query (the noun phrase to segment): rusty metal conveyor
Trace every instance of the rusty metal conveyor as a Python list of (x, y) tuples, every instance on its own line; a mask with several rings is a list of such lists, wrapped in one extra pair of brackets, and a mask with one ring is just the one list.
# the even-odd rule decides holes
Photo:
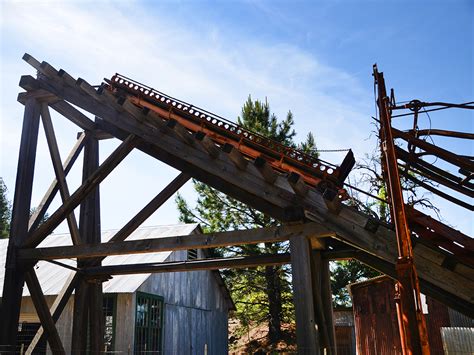
[(126, 98), (141, 108), (152, 110), (164, 119), (177, 122), (196, 135), (205, 135), (224, 149), (231, 149), (229, 145), (238, 150), (246, 157), (253, 160), (263, 159), (274, 169), (283, 173), (298, 173), (307, 184), (319, 188), (323, 193), (327, 188), (336, 189), (342, 188), (345, 179), (355, 163), (354, 155), (350, 149), (340, 167), (316, 158), (299, 150), (284, 145), (254, 132), (248, 130), (224, 118), (167, 95), (119, 74), (115, 74), (110, 80), (106, 80), (106, 88), (118, 96)]

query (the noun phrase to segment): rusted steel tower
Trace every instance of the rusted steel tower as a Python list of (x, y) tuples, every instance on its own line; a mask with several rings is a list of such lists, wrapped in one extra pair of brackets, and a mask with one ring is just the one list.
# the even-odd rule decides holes
[(430, 354), (425, 321), (422, 308), (419, 282), (413, 258), (413, 251), (403, 195), (400, 179), (394, 141), (391, 126), (391, 114), (389, 106), (389, 97), (387, 96), (383, 74), (374, 66), (374, 77), (378, 93), (377, 102), (379, 107), (380, 129), (380, 138), (382, 154), (382, 169), (389, 194), (391, 215), (395, 228), (397, 238), (398, 254), (399, 254), (396, 265), (398, 280), (396, 291), (398, 320), (403, 354)]

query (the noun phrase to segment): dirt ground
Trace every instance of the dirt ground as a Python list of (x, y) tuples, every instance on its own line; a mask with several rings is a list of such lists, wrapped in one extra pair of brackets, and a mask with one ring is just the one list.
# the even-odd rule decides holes
[(262, 324), (258, 326), (250, 326), (247, 332), (238, 337), (235, 334), (235, 330), (238, 326), (238, 321), (231, 319), (229, 322), (229, 354), (233, 355), (250, 354), (257, 354), (261, 355), (266, 354), (296, 354), (295, 335), (295, 324), (283, 324), (282, 328), (284, 335), (284, 339), (277, 344), (271, 345), (268, 338), (268, 324)]

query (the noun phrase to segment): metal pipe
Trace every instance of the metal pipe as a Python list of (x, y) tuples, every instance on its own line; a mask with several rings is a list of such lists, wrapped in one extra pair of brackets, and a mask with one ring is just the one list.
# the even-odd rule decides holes
[(391, 124), (391, 108), (389, 107), (383, 74), (379, 72), (375, 64), (373, 73), (378, 96), (377, 101), (380, 117), (380, 134), (382, 153), (382, 164), (390, 198), (391, 211), (396, 233), (399, 257), (397, 261), (396, 268), (399, 282), (397, 286), (397, 310), (403, 355), (420, 354), (430, 354), (426, 326), (421, 306), (420, 290), (416, 271), (413, 261), (413, 254), (402, 189), (400, 179)]

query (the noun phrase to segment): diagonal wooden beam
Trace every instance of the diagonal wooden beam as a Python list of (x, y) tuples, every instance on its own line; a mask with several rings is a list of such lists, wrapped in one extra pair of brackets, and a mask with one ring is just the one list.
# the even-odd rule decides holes
[[(54, 198), (59, 188), (59, 182), (55, 179), (51, 184), (35, 211), (30, 218), (29, 223), (29, 230), (30, 232), (36, 228), (45, 214), (50, 205)], [(79, 136), (76, 142), (64, 163), (62, 168), (66, 177), (72, 167), (83, 148), (86, 137), (87, 136), (85, 132), (82, 132)]]
[[(66, 282), (62, 288), (60, 292), (56, 297), (50, 309), (51, 316), (55, 324), (61, 315), (71, 295), (79, 280), (79, 275), (76, 273), (71, 273)], [(38, 343), (40, 343), (45, 340), (47, 336), (44, 331), (43, 327), (41, 326), (36, 333), (35, 336), (25, 352), (25, 355), (31, 355)]]
[(190, 176), (184, 173), (181, 173), (174, 179), (159, 193), (138, 213), (121, 229), (113, 236), (109, 242), (116, 242), (123, 241), (134, 231), (148, 218), (189, 180)]
[(58, 100), (58, 101), (50, 103), (50, 107), (72, 122), (74, 123), (82, 129), (86, 131), (93, 131), (97, 128), (95, 124), (92, 120), (70, 104), (62, 100)]
[(27, 284), (40, 321), (47, 334), (47, 339), (53, 354), (65, 354), (64, 348), (50, 313), (49, 308), (45, 299), (38, 279), (34, 269), (30, 269), (25, 275), (25, 280)]
[(110, 240), (109, 242), (95, 245), (68, 246), (64, 246), (41, 248), (19, 249), (18, 254), (19, 260), (27, 261), (30, 260), (48, 260), (68, 258), (90, 258), (117, 255), (146, 253), (168, 251), (211, 248), (245, 244), (253, 244), (282, 241), (299, 236), (319, 238), (334, 236), (334, 233), (315, 223), (308, 223), (276, 227), (258, 228), (254, 229), (179, 236), (128, 241)]
[(25, 247), (35, 247), (61, 223), (65, 219), (67, 215), (73, 211), (90, 192), (94, 190), (96, 186), (106, 178), (110, 173), (133, 149), (140, 139), (133, 135), (129, 135), (119, 146), (100, 166), (71, 196), (62, 206), (51, 215), (49, 219), (35, 230), (29, 233), (29, 236), (27, 240), (24, 244)]
[[(65, 173), (62, 166), (60, 154), (51, 118), (47, 104), (43, 103), (41, 110), (41, 115), (44, 129), (49, 149), (54, 170), (59, 187), (60, 193), (63, 203), (69, 199), (70, 197), (69, 189), (66, 180)], [(73, 210), (66, 218), (74, 246), (81, 244), (81, 238), (75, 215)]]

